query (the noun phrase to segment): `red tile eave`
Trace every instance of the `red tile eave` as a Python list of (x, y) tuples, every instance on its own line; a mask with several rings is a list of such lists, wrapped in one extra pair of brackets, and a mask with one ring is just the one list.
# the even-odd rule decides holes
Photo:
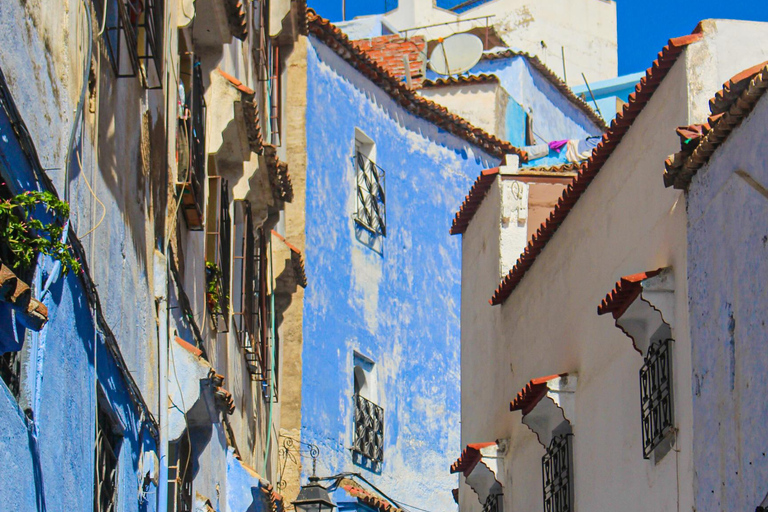
[(285, 237), (284, 237), (274, 230), (271, 230), (271, 234), (276, 237), (281, 241), (293, 252), (301, 256), (301, 251), (296, 247), (294, 245), (287, 241)]
[(419, 95), (390, 74), (363, 51), (359, 50), (341, 30), (327, 20), (317, 15), (314, 10), (307, 8), (308, 32), (321, 40), (327, 46), (411, 113), (426, 120), (480, 148), (487, 153), (502, 160), (508, 154), (517, 154), (524, 163), (529, 157), (525, 151), (478, 128), (459, 116), (451, 113), (444, 107)]
[(477, 464), (482, 458), (481, 449), (498, 444), (495, 442), (487, 442), (485, 443), (473, 443), (466, 446), (461, 455), (451, 466), (451, 473), (455, 473), (462, 472), (465, 476), (469, 475)]
[(217, 68), (218, 73), (223, 77), (230, 82), (230, 84), (244, 94), (249, 95), (254, 95), (256, 91), (246, 86), (239, 80), (233, 76)]
[(198, 348), (184, 340), (178, 337), (175, 338), (176, 343), (189, 352), (198, 357), (202, 356), (202, 351)]
[(341, 487), (352, 497), (357, 499), (364, 504), (377, 510), (380, 512), (400, 512), (400, 509), (387, 501), (359, 487), (351, 485), (342, 485)]
[(598, 307), (597, 310), (598, 315), (602, 315), (607, 313), (611, 313), (614, 319), (619, 319), (639, 295), (642, 290), (642, 281), (651, 277), (658, 275), (662, 269), (649, 271), (621, 277), (611, 292), (609, 292)]
[(533, 379), (527, 383), (525, 387), (517, 394), (515, 398), (510, 404), (510, 411), (522, 410), (523, 415), (527, 415), (546, 395), (548, 391), (547, 382), (557, 378), (567, 376), (567, 373), (563, 374), (557, 374)]
[(499, 167), (483, 170), (472, 186), (462, 205), (459, 210), (455, 215), (450, 231), (450, 235), (463, 234), (471, 221), (490, 188), (496, 176), (499, 172)]
[(658, 55), (652, 67), (648, 69), (620, 113), (616, 117), (589, 159), (582, 166), (572, 184), (568, 185), (548, 218), (531, 238), (522, 254), (513, 267), (501, 282), (489, 301), (491, 305), (498, 305), (503, 303), (515, 289), (523, 277), (593, 180), (631, 126), (634, 120), (644, 108), (659, 85), (686, 46), (699, 40), (703, 37), (699, 32), (685, 36), (671, 39)]
[(499, 79), (496, 75), (488, 74), (479, 74), (477, 75), (465, 75), (459, 76), (443, 77), (433, 80), (428, 79), (423, 81), (422, 88), (434, 88), (447, 86), (464, 85), (470, 85), (490, 83), (499, 83)]

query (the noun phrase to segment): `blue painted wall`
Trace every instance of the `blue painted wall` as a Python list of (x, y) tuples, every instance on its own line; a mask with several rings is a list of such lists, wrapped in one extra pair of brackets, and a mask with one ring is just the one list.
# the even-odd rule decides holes
[[(0, 335), (4, 340), (13, 339), (13, 343), (4, 343), (5, 347), (24, 351), (26, 365), (22, 375), (22, 404), (34, 420), (29, 420), (4, 383), (0, 381), (0, 465), (3, 484), (0, 488), (0, 500), (6, 507), (21, 510), (92, 510), (97, 376), (108, 407), (119, 421), (118, 429), (123, 438), (120, 446), (118, 478), (119, 496), (118, 511), (154, 511), (154, 485), (143, 488), (139, 470), (142, 452), (155, 451), (154, 442), (138, 408), (129, 395), (127, 384), (105, 344), (103, 335), (97, 331), (81, 277), (71, 273), (56, 279), (42, 300), (49, 310), (49, 323), (38, 333), (14, 329), (6, 303), (0, 303)], [(21, 153), (19, 142), (10, 127), (8, 111), (0, 109), (0, 170), (16, 193), (41, 187), (36, 183), (33, 162)], [(41, 258), (37, 266), (34, 282), (38, 291), (54, 265), (50, 258)], [(98, 363), (94, 366), (94, 344)]]
[[(343, 471), (361, 472), (392, 498), (436, 511), (455, 507), (450, 491), (457, 481), (448, 468), (460, 451), (459, 374), (460, 240), (447, 232), (453, 215), (481, 170), (498, 165), (498, 161), (474, 149), (464, 141), (405, 111), (322, 43), (311, 37), (308, 50), (307, 137), (306, 270), (309, 282), (304, 305), (302, 408), (302, 441), (319, 445), (318, 475), (326, 476)], [(351, 455), (353, 414), (353, 368), (354, 350), (373, 360), (377, 381), (377, 402), (385, 409), (384, 462), (380, 472), (354, 463)], [(372, 249), (360, 241), (352, 216), (355, 206), (355, 175), (352, 162), (356, 126), (376, 143), (376, 163), (386, 171), (387, 236), (377, 240)], [(304, 480), (313, 464), (304, 459)]]
[(709, 163), (693, 178), (688, 195), (688, 279), (693, 369), (694, 485), (695, 506), (697, 510), (754, 510), (768, 493), (768, 399), (768, 362), (766, 314), (768, 302), (765, 286), (768, 268), (768, 200), (734, 172), (738, 170), (747, 171), (757, 183), (768, 184), (768, 162), (764, 143), (768, 135), (768, 96), (764, 96), (751, 115), (714, 154)]
[(583, 99), (594, 108), (594, 102), (598, 104), (599, 112), (608, 124), (617, 115), (617, 98), (623, 102), (627, 102), (630, 94), (634, 92), (636, 86), (641, 78), (645, 76), (645, 71), (636, 73), (625, 75), (611, 79), (597, 82), (586, 85), (575, 86), (572, 88), (575, 94)]

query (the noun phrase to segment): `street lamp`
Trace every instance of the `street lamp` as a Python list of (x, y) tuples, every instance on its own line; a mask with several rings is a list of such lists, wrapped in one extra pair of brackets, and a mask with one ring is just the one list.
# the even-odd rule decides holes
[(309, 478), (309, 483), (301, 487), (300, 491), (296, 499), (293, 503), (296, 512), (332, 512), (335, 506), (326, 488), (321, 485), (317, 476), (314, 475)]

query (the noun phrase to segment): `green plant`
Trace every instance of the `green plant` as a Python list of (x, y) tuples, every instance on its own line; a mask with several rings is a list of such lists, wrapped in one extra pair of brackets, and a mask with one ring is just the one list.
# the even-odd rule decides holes
[(221, 313), (221, 280), (223, 276), (221, 268), (215, 262), (206, 261), (206, 297), (208, 306), (212, 314)]
[[(62, 242), (63, 227), (58, 223), (69, 217), (69, 205), (50, 192), (28, 191), (5, 200), (0, 200), (0, 234), (4, 247), (0, 247), (0, 256), (16, 271), (23, 271), (30, 268), (38, 251), (61, 261), (64, 275), (71, 270), (77, 273), (83, 271), (80, 262), (73, 255), (70, 246)], [(54, 219), (50, 222), (44, 222), (36, 216), (40, 205), (44, 206), (47, 213), (51, 214)]]

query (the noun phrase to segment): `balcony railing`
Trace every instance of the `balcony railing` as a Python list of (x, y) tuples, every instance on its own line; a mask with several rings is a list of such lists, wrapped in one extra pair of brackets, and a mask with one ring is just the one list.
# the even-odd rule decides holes
[(354, 221), (373, 235), (386, 236), (386, 207), (385, 184), (385, 174), (384, 170), (366, 157), (361, 152), (357, 152), (355, 160), (356, 164), (356, 173), (357, 205)]
[(205, 148), (206, 108), (202, 75), (202, 68), (199, 60), (195, 57), (192, 69), (192, 79), (190, 91), (186, 98), (185, 109), (179, 120), (178, 139), (178, 164), (177, 191), (182, 194), (182, 210), (189, 230), (201, 230), (203, 226), (203, 182), (205, 175)]
[(544, 498), (544, 512), (572, 512), (571, 455), (571, 434), (554, 436), (542, 460), (542, 467)]
[(384, 412), (382, 408), (369, 400), (358, 394), (354, 395), (354, 436), (353, 451), (375, 463), (381, 463), (383, 460), (383, 446)]
[(647, 353), (644, 364), (640, 371), (643, 452), (644, 458), (649, 459), (655, 448), (670, 434), (674, 426), (672, 395), (672, 383), (670, 339), (653, 343)]

